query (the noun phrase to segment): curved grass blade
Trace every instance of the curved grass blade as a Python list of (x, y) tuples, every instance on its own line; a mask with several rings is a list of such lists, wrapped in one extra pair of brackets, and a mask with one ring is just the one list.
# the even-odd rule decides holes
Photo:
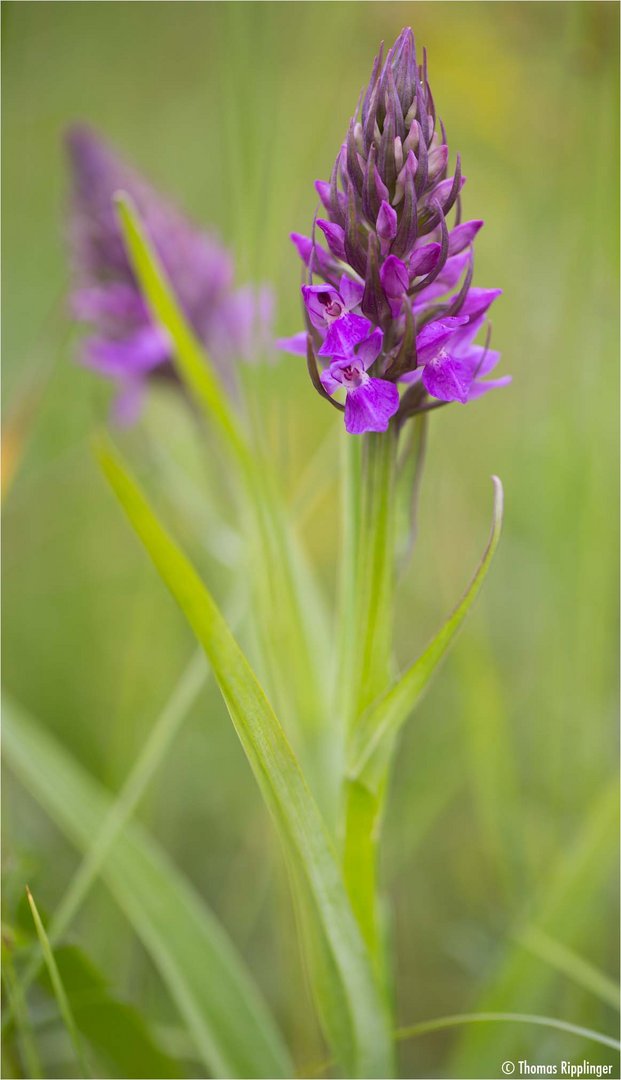
[(392, 1045), (386, 1004), (375, 983), (369, 959), (345, 891), (341, 871), (322, 818), (285, 735), (252, 670), (212, 598), (194, 568), (158, 522), (144, 496), (107, 440), (101, 439), (97, 452), (103, 471), (167, 587), (174, 596), (210, 660), (233, 723), (263, 795), (279, 829), (294, 868), (304, 879), (314, 914), (330, 952), (340, 984), (338, 990), (350, 1016), (354, 1060), (343, 1060), (351, 1076), (389, 1077), (392, 1070)]
[(535, 926), (527, 926), (516, 938), (527, 950), (559, 972), (565, 975), (588, 992), (593, 994), (616, 1011), (620, 1011), (621, 1004), (618, 986), (613, 979), (600, 969), (549, 934), (545, 933)]
[(36, 931), (59, 1010), (75, 1051), (76, 1057), (82, 1078), (90, 1076), (90, 1071), (87, 1067), (83, 1053), (80, 1037), (51, 946), (30, 889), (26, 885), (26, 893)]
[[(557, 1018), (538, 1015), (507, 1012), (480, 1012), (482, 1013), (454, 1014), (435, 1018), (397, 1029), (394, 1035), (395, 1040), (400, 1042), (405, 1041), (450, 1028), (480, 1023), (514, 1023), (538, 1026), (569, 1033), (575, 1036), (616, 1050), (621, 1049), (621, 1042), (603, 1033)], [(335, 1064), (331, 1059), (304, 1070), (303, 1076), (318, 1078)]]
[[(117, 839), (101, 869), (102, 877), (154, 962), (192, 1036), (199, 1056), (213, 1077), (291, 1077), (292, 1064), (271, 1017), (245, 967), (217, 920), (162, 850), (136, 823), (129, 823)], [(9, 701), (3, 701), (3, 753), (14, 774), (51, 817), (58, 828), (83, 852), (89, 852), (93, 837), (99, 834), (110, 813), (114, 800), (40, 725)]]
[(527, 1024), (546, 1027), (569, 1033), (576, 1036), (617, 1050), (621, 1049), (621, 1042), (607, 1035), (554, 1017), (516, 1013), (489, 1012), (489, 1013), (456, 1014), (425, 1021), (400, 1029), (396, 1033), (396, 1038), (401, 1041), (417, 1037), (443, 1029), (475, 1023), (502, 1022)]
[(362, 778), (369, 788), (376, 789), (383, 775), (382, 746), (390, 744), (428, 686), (432, 677), (454, 640), (482, 585), (499, 542), (502, 524), (503, 498), (502, 483), (494, 476), (494, 507), (491, 533), (480, 564), (464, 596), (449, 618), (424, 652), (386, 694), (381, 697), (365, 712), (354, 735), (349, 773), (352, 779)]
[(92, 845), (73, 878), (50, 924), (50, 936), (53, 940), (62, 936), (82, 904), (108, 855), (132, 815), (171, 746), (188, 712), (206, 683), (209, 671), (202, 654), (195, 654), (184, 671), (169, 700), (155, 722), (134, 765), (98, 834), (94, 837)]

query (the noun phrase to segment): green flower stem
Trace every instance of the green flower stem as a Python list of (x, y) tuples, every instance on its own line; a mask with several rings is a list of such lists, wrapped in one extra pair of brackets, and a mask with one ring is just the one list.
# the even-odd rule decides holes
[(395, 477), (397, 450), (397, 430), (393, 427), (385, 434), (372, 433), (366, 436), (363, 451), (363, 460), (357, 594), (359, 607), (357, 644), (358, 648), (357, 696), (354, 723), (364, 710), (386, 687), (391, 678), (394, 595), (394, 575)]
[[(360, 457), (356, 458), (356, 449), (350, 452), (345, 505), (346, 518), (343, 577), (343, 603), (341, 633), (344, 663), (338, 678), (348, 685), (344, 691), (345, 715), (349, 740), (353, 738), (360, 717), (371, 702), (386, 690), (392, 675), (392, 633), (394, 598), (395, 481), (398, 432), (392, 427), (386, 434), (370, 434), (365, 436)], [(376, 974), (381, 984), (384, 980), (377, 905), (376, 872), (376, 837), (381, 806), (379, 798), (362, 784), (346, 777), (343, 792), (343, 859), (346, 884), (362, 933), (373, 958)]]
[(342, 451), (342, 491), (341, 495), (342, 515), (341, 527), (342, 533), (340, 564), (340, 588), (334, 694), (340, 733), (344, 735), (351, 728), (356, 705), (357, 687), (356, 677), (358, 661), (358, 610), (357, 606), (359, 542), (361, 517), (362, 467), (362, 440), (343, 434)]
[(391, 428), (386, 434), (369, 433), (361, 439), (348, 436), (344, 448), (342, 505), (343, 509), (339, 623), (336, 674), (336, 692), (337, 712), (346, 731), (351, 733), (364, 710), (386, 687), (391, 675), (392, 632), (394, 578), (394, 497), (397, 449), (397, 431)]

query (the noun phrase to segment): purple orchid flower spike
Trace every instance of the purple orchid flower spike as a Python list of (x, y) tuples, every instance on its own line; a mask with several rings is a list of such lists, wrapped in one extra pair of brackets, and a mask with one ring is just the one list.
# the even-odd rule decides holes
[(83, 343), (82, 362), (116, 382), (119, 391), (113, 411), (118, 423), (129, 424), (137, 418), (147, 382), (154, 377), (175, 378), (168, 336), (154, 324), (141, 295), (125, 251), (112, 197), (121, 189), (132, 197), (175, 291), (185, 316), (230, 390), (235, 388), (235, 361), (252, 359), (265, 350), (269, 340), (272, 312), (271, 291), (264, 287), (235, 288), (233, 259), (214, 236), (194, 227), (139, 175), (127, 166), (89, 129), (78, 127), (68, 132), (67, 145), (72, 173), (72, 194), (69, 235), (74, 279), (72, 306), (77, 318), (92, 325), (95, 334)]
[[(437, 121), (425, 63), (418, 65), (413, 32), (406, 27), (384, 59), (381, 48), (370, 81), (337, 156), (329, 181), (315, 182), (324, 215), (316, 219), (312, 237), (291, 234), (305, 267), (309, 282), (302, 288), (308, 330), (278, 342), (281, 348), (306, 357), (309, 345), (320, 379), (314, 383), (331, 395), (345, 388), (345, 425), (351, 433), (385, 430), (393, 416), (398, 423), (433, 404), (455, 401), (465, 403), (493, 388), (506, 385), (511, 378), (481, 381), (498, 362), (499, 355), (473, 341), (485, 323), (486, 313), (501, 291), (473, 287), (473, 243), (484, 222), (478, 219), (461, 222), (461, 192), (465, 182), (458, 155), (451, 175), (449, 169), (449, 152), (444, 126)], [(361, 357), (361, 349), (379, 330), (382, 344), (368, 371)], [(417, 390), (400, 395), (398, 386), (417, 383)], [(451, 226), (448, 220), (452, 211), (456, 214)]]

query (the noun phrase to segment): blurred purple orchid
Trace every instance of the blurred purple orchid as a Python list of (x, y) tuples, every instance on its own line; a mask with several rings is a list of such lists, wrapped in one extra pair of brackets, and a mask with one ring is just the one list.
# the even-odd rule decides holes
[[(482, 220), (461, 221), (461, 191), (464, 184), (458, 155), (453, 176), (447, 176), (449, 154), (444, 126), (438, 121), (428, 81), (426, 54), (418, 65), (413, 34), (405, 28), (383, 61), (383, 46), (374, 64), (371, 78), (335, 162), (330, 180), (315, 183), (326, 216), (317, 218), (312, 237), (291, 234), (309, 276), (302, 289), (308, 330), (278, 342), (281, 348), (307, 357), (316, 388), (331, 395), (342, 386), (346, 389), (345, 426), (350, 433), (385, 430), (394, 415), (400, 421), (437, 403), (469, 401), (490, 389), (508, 384), (510, 377), (483, 381), (499, 361), (499, 354), (473, 343), (499, 290), (473, 288), (473, 242), (483, 224)], [(382, 345), (369, 365), (360, 357), (361, 346), (379, 331)], [(457, 214), (450, 230), (446, 218), (453, 208)], [(317, 243), (316, 230), (321, 230), (326, 246)], [(400, 383), (409, 387), (401, 396), (398, 389)], [(324, 284), (312, 284), (315, 274)]]
[(70, 237), (74, 282), (71, 305), (77, 318), (92, 325), (96, 333), (83, 343), (82, 362), (118, 383), (119, 390), (114, 407), (117, 421), (130, 424), (138, 415), (147, 381), (153, 377), (175, 377), (168, 337), (153, 321), (141, 295), (126, 254), (113, 202), (114, 193), (122, 189), (132, 197), (173, 287), (185, 316), (228, 386), (235, 387), (235, 360), (251, 360), (265, 349), (270, 339), (272, 296), (269, 288), (235, 287), (232, 257), (212, 234), (197, 229), (139, 175), (127, 166), (89, 129), (78, 127), (68, 132), (67, 143), (72, 172)]

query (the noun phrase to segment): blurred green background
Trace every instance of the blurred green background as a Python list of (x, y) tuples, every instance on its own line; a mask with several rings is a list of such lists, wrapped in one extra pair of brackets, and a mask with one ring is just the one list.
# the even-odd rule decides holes
[[(465, 173), (464, 214), (487, 221), (477, 243), (476, 283), (505, 290), (493, 313), (494, 341), (514, 385), (465, 409), (455, 406), (433, 416), (416, 550), (399, 592), (399, 656), (404, 664), (415, 656), (459, 596), (483, 546), (491, 507), (491, 472), (506, 484), (506, 525), (496, 562), (467, 630), (404, 735), (386, 821), (383, 878), (393, 937), (399, 1024), (451, 1013), (494, 1009), (547, 1014), (615, 1034), (609, 980), (616, 976), (616, 783), (618, 174), (618, 5), (610, 3), (25, 3), (3, 3), (4, 393), (7, 492), (4, 511), (4, 673), (7, 689), (100, 781), (117, 791), (194, 648), (189, 631), (124, 522), (92, 459), (89, 439), (106, 415), (109, 388), (75, 363), (76, 337), (66, 313), (67, 267), (64, 241), (67, 182), (61, 135), (70, 121), (86, 120), (198, 221), (215, 227), (235, 252), (240, 280), (271, 280), (277, 292), (279, 333), (299, 329), (299, 266), (287, 233), (308, 232), (315, 207), (314, 178), (326, 178), (378, 46), (409, 23), (429, 53), (432, 90), (453, 151), (461, 151)], [(278, 845), (216, 690), (205, 689), (137, 814), (209, 901), (240, 948), (273, 1008), (301, 1069), (324, 1056), (308, 997)], [(303, 364), (284, 356), (255, 377), (268, 438), (331, 602), (338, 545), (338, 421), (311, 388)], [(193, 428), (181, 406), (162, 391), (154, 393), (138, 430), (122, 437), (129, 455), (159, 485), (168, 521), (193, 548), (221, 599), (241, 584), (219, 559), (228, 542), (213, 525)], [(455, 1029), (401, 1044), (401, 1076), (495, 1077), (502, 1060), (615, 1062), (614, 1051), (544, 1028), (497, 1024)], [(156, 971), (103, 886), (96, 887), (69, 933), (171, 1046), (181, 1024)], [(8, 772), (5, 784), (5, 897), (9, 922), (26, 880), (49, 913), (59, 904), (77, 855)], [(66, 1048), (47, 1027), (40, 1039), (48, 1075), (67, 1075)], [(191, 489), (166, 494), (166, 478), (191, 462)], [(189, 1053), (187, 1073), (202, 1075)]]

